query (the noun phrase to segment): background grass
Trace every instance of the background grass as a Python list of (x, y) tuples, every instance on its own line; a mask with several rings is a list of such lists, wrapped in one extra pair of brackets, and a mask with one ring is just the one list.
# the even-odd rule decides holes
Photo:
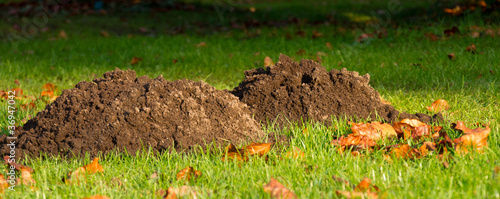
[[(351, 133), (343, 120), (335, 121), (337, 130), (317, 124), (308, 124), (309, 137), (305, 137), (301, 132), (304, 127), (293, 125), (283, 130), (274, 129), (270, 126), (264, 130), (292, 136), (289, 147), (272, 149), (267, 162), (259, 157), (243, 163), (221, 161), (222, 152), (202, 154), (162, 154), (156, 157), (146, 153), (134, 157), (122, 154), (108, 155), (100, 159), (105, 171), (102, 175), (94, 175), (83, 185), (64, 185), (60, 178), (78, 167), (90, 163), (90, 158), (69, 160), (55, 158), (26, 160), (24, 163), (35, 169), (36, 191), (29, 191), (27, 187), (17, 187), (16, 192), (6, 191), (5, 198), (81, 198), (96, 194), (103, 194), (115, 198), (152, 198), (155, 190), (181, 186), (183, 182), (175, 181), (175, 174), (188, 165), (203, 172), (199, 181), (188, 183), (211, 193), (214, 198), (265, 198), (270, 196), (262, 191), (262, 185), (274, 177), (302, 198), (336, 198), (335, 191), (353, 189), (335, 181), (331, 176), (337, 176), (357, 184), (364, 177), (370, 177), (388, 198), (500, 198), (499, 179), (493, 168), (500, 165), (498, 132), (500, 75), (500, 51), (499, 35), (492, 38), (484, 34), (476, 38), (471, 37), (470, 26), (499, 30), (498, 11), (491, 12), (473, 11), (461, 16), (449, 16), (442, 13), (442, 8), (455, 6), (444, 1), (401, 2), (402, 11), (396, 14), (391, 12), (386, 1), (364, 2), (314, 2), (310, 3), (273, 1), (269, 3), (207, 2), (195, 1), (195, 10), (175, 9), (168, 12), (111, 12), (105, 15), (89, 14), (72, 15), (62, 12), (48, 19), (48, 23), (25, 42), (10, 43), (8, 34), (15, 31), (15, 25), (23, 26), (22, 17), (3, 15), (6, 23), (0, 24), (3, 33), (0, 48), (0, 91), (18, 87), (13, 81), (18, 80), (26, 95), (39, 96), (45, 83), (54, 83), (61, 90), (71, 88), (80, 81), (89, 81), (114, 68), (133, 69), (140, 75), (155, 77), (161, 74), (168, 80), (182, 79), (203, 80), (220, 89), (233, 89), (243, 78), (243, 71), (262, 66), (266, 55), (276, 61), (281, 52), (298, 60), (302, 58), (315, 59), (318, 51), (326, 53), (321, 62), (328, 70), (345, 68), (371, 76), (371, 85), (400, 111), (431, 113), (424, 108), (437, 99), (446, 99), (451, 107), (444, 114), (447, 121), (463, 120), (469, 127), (479, 123), (490, 123), (489, 147), (484, 154), (472, 154), (450, 160), (450, 168), (444, 168), (439, 160), (433, 157), (410, 161), (398, 160), (389, 164), (378, 151), (368, 157), (356, 157), (341, 155), (329, 143), (336, 136)], [(373, 38), (361, 43), (356, 40), (361, 34), (375, 32), (365, 24), (376, 18), (371, 13), (390, 13), (390, 25), (383, 27), (387, 32), (387, 37)], [(288, 151), (296, 145), (307, 154), (304, 160), (281, 159), (279, 151)], [(35, 110), (21, 110), (15, 114), (19, 120), (44, 109), (45, 103), (37, 100)], [(7, 124), (7, 103), (4, 99), (0, 108), (0, 124), (4, 129)], [(462, 33), (448, 37), (444, 36), (443, 31), (456, 25)], [(426, 38), (425, 33), (434, 33), (440, 38), (437, 42)], [(133, 56), (144, 58), (136, 66), (129, 63)], [(473, 42), (479, 54), (464, 51)], [(155, 170), (162, 176), (156, 181), (148, 178)], [(57, 37), (62, 29), (67, 33), (67, 40)], [(313, 31), (321, 32), (323, 36), (312, 39)], [(448, 60), (448, 53), (455, 53), (456, 60)], [(294, 33), (303, 30), (307, 36), (301, 37)], [(100, 31), (107, 31), (111, 37), (102, 37)], [(206, 42), (206, 47), (195, 47), (199, 42)], [(307, 54), (297, 55), (299, 49), (304, 49)], [(332, 43), (332, 50), (325, 46), (326, 42)], [(249, 11), (250, 6), (256, 8), (255, 14)], [(449, 129), (450, 122), (440, 124)], [(29, 102), (21, 99), (17, 105)], [(380, 23), (388, 20), (379, 18)]]

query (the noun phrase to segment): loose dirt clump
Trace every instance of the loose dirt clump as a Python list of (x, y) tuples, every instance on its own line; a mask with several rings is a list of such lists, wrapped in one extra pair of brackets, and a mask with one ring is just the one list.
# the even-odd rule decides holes
[(298, 122), (310, 120), (329, 123), (331, 116), (340, 117), (346, 117), (354, 119), (366, 119), (377, 120), (376, 115), (387, 122), (397, 121), (404, 118), (415, 118), (427, 123), (443, 118), (440, 114), (432, 116), (418, 113), (410, 114), (398, 111), (390, 105), (383, 104), (380, 99), (379, 93), (368, 84), (370, 79), (369, 73), (361, 77), (358, 72), (332, 69), (329, 73), (322, 65), (310, 60), (301, 60), (300, 64), (285, 55), (281, 55), (278, 63), (272, 66), (245, 71), (245, 80), (230, 92), (239, 97), (241, 101), (249, 105), (257, 120), (262, 121), (277, 119), (278, 124), (283, 124), (288, 120)]
[[(139, 150), (151, 148), (156, 152), (175, 150), (182, 151), (194, 149), (200, 146), (204, 148), (210, 143), (220, 145), (230, 142), (237, 144), (246, 141), (257, 141), (265, 135), (260, 126), (252, 117), (247, 105), (241, 102), (234, 95), (214, 88), (206, 83), (186, 80), (167, 81), (161, 76), (153, 80), (146, 76), (137, 77), (134, 70), (116, 70), (105, 73), (102, 78), (97, 78), (90, 82), (84, 81), (79, 83), (72, 89), (66, 90), (52, 103), (25, 124), (19, 133), (16, 142), (16, 155), (24, 154), (37, 156), (42, 152), (51, 155), (61, 155), (65, 157), (82, 156), (87, 153), (93, 156), (101, 152), (106, 153), (112, 150), (125, 151), (133, 155)], [(0, 139), (2, 154), (9, 154), (10, 150), (7, 145), (10, 140), (3, 135)]]

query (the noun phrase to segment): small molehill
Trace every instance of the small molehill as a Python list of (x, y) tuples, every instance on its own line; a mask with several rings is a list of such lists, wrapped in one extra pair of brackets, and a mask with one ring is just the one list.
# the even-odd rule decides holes
[(257, 120), (262, 121), (277, 119), (278, 124), (283, 124), (288, 120), (298, 122), (309, 120), (328, 123), (332, 117), (346, 117), (354, 119), (366, 119), (377, 120), (376, 115), (386, 122), (391, 122), (406, 118), (418, 119), (424, 122), (428, 123), (438, 119), (443, 119), (441, 115), (430, 116), (423, 114), (410, 114), (398, 111), (390, 105), (383, 104), (380, 99), (379, 93), (368, 84), (370, 79), (369, 74), (361, 76), (356, 72), (344, 69), (340, 70), (333, 69), (329, 72), (322, 66), (316, 62), (309, 60), (303, 60), (299, 63), (284, 55), (280, 55), (279, 62), (272, 66), (245, 71), (245, 80), (230, 92), (239, 97), (241, 101), (249, 105)]
[[(137, 77), (134, 70), (117, 70), (105, 73), (102, 78), (95, 79), (91, 82), (84, 81), (79, 83), (72, 89), (66, 90), (52, 103), (25, 124), (20, 132), (17, 132), (16, 155), (21, 155), (25, 154), (37, 156), (41, 153), (66, 157), (81, 156), (87, 153), (93, 156), (101, 152), (106, 153), (112, 150), (125, 151), (133, 155), (139, 150), (151, 148), (156, 152), (173, 150), (186, 151), (213, 143), (225, 146), (225, 142), (231, 142), (236, 144), (252, 140), (256, 141), (265, 136), (258, 122), (254, 120), (248, 107), (232, 94), (216, 89), (206, 83), (186, 80), (167, 81), (161, 76), (153, 80), (146, 76)], [(9, 154), (10, 150), (6, 144), (9, 140), (4, 135), (0, 139), (2, 154)]]

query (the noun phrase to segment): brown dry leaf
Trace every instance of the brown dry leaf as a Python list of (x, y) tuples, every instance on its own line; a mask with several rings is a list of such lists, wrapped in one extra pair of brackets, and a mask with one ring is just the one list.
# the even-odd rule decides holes
[(162, 198), (167, 199), (177, 199), (178, 197), (181, 198), (188, 198), (197, 199), (199, 195), (198, 187), (188, 186), (185, 185), (178, 188), (169, 187), (164, 197)]
[(467, 53), (468, 52), (472, 52), (470, 53), (476, 54), (477, 52), (476, 48), (474, 44), (472, 44), (466, 48)]
[(35, 104), (33, 102), (29, 102), (31, 103), (23, 104), (21, 105), (21, 109), (26, 110), (30, 110), (35, 108)]
[(429, 111), (436, 112), (440, 112), (444, 110), (448, 110), (449, 106), (447, 101), (442, 99), (437, 99), (439, 100), (436, 100), (431, 104), (432, 105), (425, 108), (429, 110)]
[(300, 56), (307, 54), (305, 53), (307, 52), (303, 49), (299, 49), (296, 54)]
[(372, 185), (371, 179), (365, 177), (355, 188), (353, 191), (344, 191), (338, 190), (336, 191), (337, 195), (341, 195), (347, 198), (362, 198), (377, 199), (378, 197), (378, 192), (380, 192), (380, 189), (376, 186)]
[(256, 8), (255, 7), (251, 7), (249, 8), (250, 12), (254, 13), (255, 11), (256, 13)]
[(393, 127), (400, 138), (409, 139), (407, 138), (420, 139), (426, 137), (431, 137), (432, 135), (431, 131), (439, 131), (443, 128), (441, 127), (430, 128), (432, 127), (416, 119), (404, 119), (399, 122), (394, 123)]
[(330, 50), (334, 49), (333, 48), (332, 44), (330, 42), (326, 42), (328, 43), (325, 43), (325, 46)]
[(359, 43), (363, 43), (365, 41), (370, 38), (372, 38), (376, 35), (375, 34), (371, 34), (363, 33), (357, 38), (357, 40)]
[(436, 143), (425, 141), (427, 142), (425, 142), (420, 146), (422, 147), (419, 147), (420, 154), (423, 156), (427, 156), (428, 155), (430, 151), (436, 151), (437, 147), (437, 144)]
[(477, 152), (481, 152), (485, 149), (484, 148), (488, 146), (487, 140), (491, 130), (488, 125), (483, 129), (480, 128), (472, 129), (467, 128), (463, 122), (459, 121), (456, 121), (458, 122), (454, 125), (454, 129), (462, 131), (464, 135), (452, 141), (456, 144), (455, 148), (457, 152), (463, 154), (468, 153), (470, 148), (477, 151)]
[(319, 32), (315, 30), (313, 30), (312, 35), (312, 39), (313, 39), (323, 36), (323, 33)]
[(458, 5), (452, 9), (448, 8), (445, 8), (444, 11), (445, 12), (449, 14), (456, 15), (460, 15), (463, 11), (459, 5)]
[(82, 199), (110, 199), (110, 197), (103, 195), (95, 195), (88, 197)]
[(109, 33), (107, 31), (101, 30), (100, 33), (101, 36), (104, 37), (109, 37)]
[(17, 87), (10, 90), (13, 92), (14, 92), (14, 94), (16, 97), (16, 99), (22, 98), (21, 97), (23, 94), (23, 90), (21, 88)]
[(183, 180), (188, 181), (192, 178), (196, 180), (198, 178), (201, 176), (201, 171), (197, 170), (196, 170), (192, 167), (189, 166), (185, 168), (178, 173), (177, 174), (177, 180)]
[(244, 148), (245, 153), (244, 153), (246, 156), (257, 155), (261, 157), (263, 156), (270, 151), (272, 143), (256, 143), (252, 142), (252, 143)]
[(173, 59), (172, 63), (175, 64), (179, 61), (177, 59)]
[(60, 31), (58, 36), (63, 39), (67, 39), (68, 38), (66, 32), (63, 30)]
[(451, 53), (447, 55), (450, 60), (455, 60), (455, 56), (456, 58), (455, 53)]
[(15, 79), (14, 82), (18, 87), (20, 84), (18, 79)]
[(266, 56), (264, 60), (264, 67), (270, 66), (275, 64), (271, 58), (267, 56)]
[[(7, 164), (14, 167), (16, 169), (20, 171), (22, 169), (26, 170), (31, 173), (35, 172), (34, 171), (33, 169), (27, 166), (23, 165), (20, 164), (13, 161), (8, 157), (10, 156), (5, 156), (3, 157), (5, 164)], [(17, 127), (16, 128), (17, 130)]]
[(222, 158), (223, 161), (230, 159), (235, 159), (241, 161), (246, 161), (248, 158), (246, 156), (242, 157), (242, 154), (239, 149), (235, 148), (237, 147), (232, 144), (230, 144), (225, 148), (225, 152), (223, 157)]
[(196, 47), (200, 48), (201, 47), (205, 47), (207, 44), (205, 42), (201, 42), (197, 44), (196, 43)]
[(472, 32), (471, 35), (472, 38), (478, 38), (480, 35), (480, 33), (478, 32)]
[(290, 158), (298, 159), (300, 158), (304, 158), (305, 156), (304, 152), (299, 148), (295, 146), (294, 147), (291, 151), (290, 151), (286, 153), (285, 157)]
[(444, 30), (444, 34), (448, 37), (454, 35), (454, 34), (458, 34), (460, 33), (459, 29), (455, 26), (454, 26), (450, 29), (448, 29)]
[(130, 64), (134, 65), (138, 63), (144, 59), (137, 57), (134, 56), (130, 62)]
[(425, 35), (428, 39), (432, 41), (436, 41), (439, 40), (439, 36), (438, 38), (434, 33), (425, 33)]
[(271, 178), (269, 183), (264, 185), (263, 188), (265, 192), (270, 194), (271, 196), (271, 198), (288, 199), (293, 198), (297, 198), (297, 195), (296, 197), (295, 193), (288, 189), (274, 178)]
[(99, 158), (94, 158), (94, 160), (89, 164), (78, 168), (74, 171), (67, 174), (66, 178), (63, 178), (63, 181), (67, 183), (71, 183), (78, 182), (78, 179), (86, 174), (93, 174), (99, 172), (103, 173), (103, 169), (102, 167), (99, 163)]
[(362, 123), (356, 124), (351, 127), (351, 129), (354, 135), (359, 136), (366, 136), (375, 141), (382, 139), (388, 138), (397, 137), (397, 134), (393, 127), (390, 124), (377, 122), (371, 122), (373, 123), (368, 123), (364, 124)]

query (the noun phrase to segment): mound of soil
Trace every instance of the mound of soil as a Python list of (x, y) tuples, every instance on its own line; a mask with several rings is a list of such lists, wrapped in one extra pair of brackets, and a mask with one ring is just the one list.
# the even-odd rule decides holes
[(298, 122), (310, 120), (329, 123), (331, 116), (340, 117), (348, 117), (352, 119), (366, 119), (377, 120), (376, 115), (388, 122), (398, 121), (405, 118), (415, 118), (427, 123), (442, 119), (441, 115), (410, 114), (398, 111), (393, 106), (384, 104), (380, 100), (379, 93), (368, 84), (370, 79), (369, 73), (361, 77), (357, 72), (333, 69), (328, 72), (322, 65), (310, 60), (303, 60), (299, 63), (284, 55), (280, 55), (279, 62), (272, 66), (245, 71), (245, 80), (230, 92), (239, 97), (241, 101), (249, 105), (257, 120), (264, 121), (269, 120), (274, 121), (278, 116), (277, 123), (282, 125), (288, 120)]
[[(173, 149), (180, 151), (189, 150), (214, 142), (219, 146), (225, 142), (238, 143), (252, 140), (257, 141), (265, 135), (262, 131), (258, 122), (254, 120), (248, 107), (232, 94), (214, 88), (206, 83), (186, 80), (167, 81), (161, 76), (153, 80), (146, 76), (137, 77), (134, 70), (117, 70), (105, 73), (102, 78), (97, 78), (90, 82), (84, 81), (79, 83), (73, 88), (65, 91), (52, 103), (25, 124), (19, 134), (16, 143), (16, 156), (25, 154), (37, 156), (42, 152), (52, 155), (61, 155), (65, 157), (81, 156), (87, 153), (93, 156), (101, 152), (106, 153), (112, 150), (125, 151), (133, 155), (138, 151), (151, 147), (156, 151), (169, 151)], [(0, 142), (2, 147), (0, 153), (9, 154), (10, 150), (6, 144), (9, 140), (2, 136)]]

